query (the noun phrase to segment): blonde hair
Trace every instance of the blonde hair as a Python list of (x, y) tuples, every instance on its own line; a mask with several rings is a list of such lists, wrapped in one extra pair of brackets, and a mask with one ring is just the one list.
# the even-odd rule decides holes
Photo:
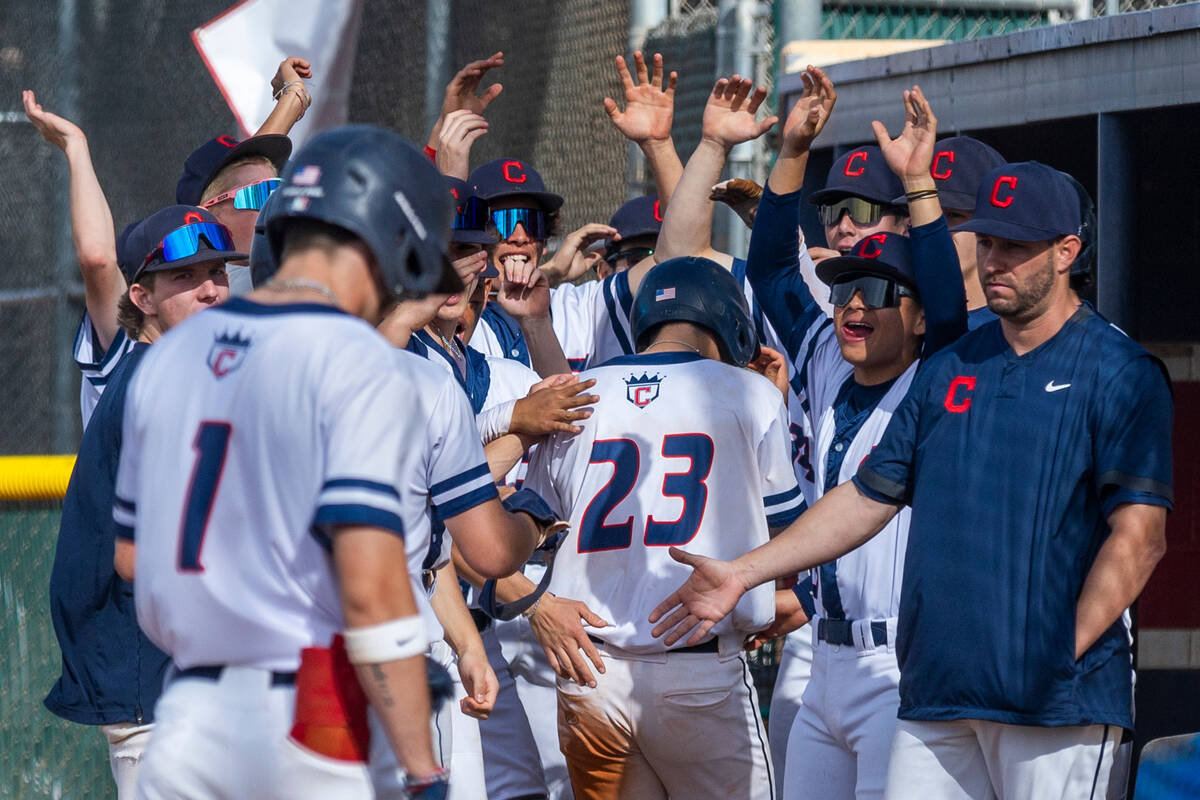
[(253, 155), (235, 160), (221, 169), (207, 186), (201, 196), (200, 205), (220, 194), (239, 187), (233, 178), (233, 174), (239, 167), (249, 165), (258, 165), (268, 167), (274, 177), (278, 174), (274, 163), (264, 156), (258, 155)]

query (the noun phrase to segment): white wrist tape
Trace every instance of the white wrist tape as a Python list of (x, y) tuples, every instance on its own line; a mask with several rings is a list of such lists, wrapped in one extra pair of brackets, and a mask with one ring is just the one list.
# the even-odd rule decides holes
[(494, 406), (480, 413), (477, 417), (477, 422), (483, 443), (486, 444), (508, 433), (511, 426), (512, 417), (517, 400), (516, 399)]
[(387, 662), (425, 653), (428, 645), (425, 623), (418, 614), (393, 620), (373, 626), (346, 629), (343, 633), (348, 659), (352, 664), (368, 664)]

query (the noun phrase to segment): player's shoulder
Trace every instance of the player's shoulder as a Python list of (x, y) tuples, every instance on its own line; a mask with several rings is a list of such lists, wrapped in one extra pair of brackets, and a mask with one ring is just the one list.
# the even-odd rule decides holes
[(541, 380), (540, 376), (532, 369), (519, 361), (497, 356), (487, 355), (483, 358), (495, 379), (499, 378), (507, 383), (531, 385)]
[(1164, 384), (1170, 386), (1170, 377), (1165, 364), (1114, 324), (1085, 302), (1072, 320), (1081, 327), (1080, 335), (1088, 350), (1085, 358), (1096, 366), (1096, 385), (1109, 386), (1116, 380), (1129, 380), (1134, 382), (1157, 381), (1161, 378)]

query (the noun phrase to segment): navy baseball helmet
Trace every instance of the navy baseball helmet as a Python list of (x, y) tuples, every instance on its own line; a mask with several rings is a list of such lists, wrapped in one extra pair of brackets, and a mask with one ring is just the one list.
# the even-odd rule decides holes
[(689, 322), (706, 328), (716, 337), (723, 359), (742, 368), (759, 355), (759, 344), (748, 304), (741, 288), (732, 274), (713, 261), (699, 257), (679, 257), (666, 260), (651, 269), (644, 278), (634, 299), (630, 314), (630, 324), (636, 347), (639, 352), (649, 345), (651, 332), (657, 325), (673, 322)]
[(279, 206), (265, 226), (273, 258), (280, 260), (284, 233), (290, 220), (312, 219), (347, 230), (366, 244), (379, 266), (387, 291), (398, 297), (402, 291), (446, 293), (458, 292), (464, 287), (448, 261), (447, 246), (454, 209), (453, 200), (436, 168), (424, 153), (395, 132), (374, 125), (352, 125), (335, 128), (318, 135), (293, 156), (282, 176), (283, 183), (277, 191)]
[(249, 262), (252, 286), (258, 287), (270, 280), (278, 270), (278, 263), (271, 248), (266, 231), (267, 222), (279, 211), (281, 200), (277, 192), (273, 192), (267, 199), (257, 217), (249, 257)]
[(183, 171), (177, 183), (176, 200), (178, 204), (199, 205), (204, 191), (222, 169), (237, 160), (254, 156), (262, 156), (271, 161), (277, 172), (283, 170), (292, 149), (291, 140), (284, 134), (265, 134), (240, 141), (227, 136), (220, 136), (208, 141), (191, 153), (185, 162)]

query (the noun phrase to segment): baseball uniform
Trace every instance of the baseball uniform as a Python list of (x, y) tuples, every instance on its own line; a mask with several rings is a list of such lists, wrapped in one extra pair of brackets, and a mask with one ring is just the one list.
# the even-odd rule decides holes
[(80, 405), (83, 428), (86, 428), (107, 383), (120, 362), (132, 349), (135, 342), (129, 338), (123, 329), (119, 329), (107, 349), (101, 348), (98, 343), (98, 338), (90, 317), (86, 311), (78, 326), (73, 348), (73, 357), (82, 375), (80, 390)]

